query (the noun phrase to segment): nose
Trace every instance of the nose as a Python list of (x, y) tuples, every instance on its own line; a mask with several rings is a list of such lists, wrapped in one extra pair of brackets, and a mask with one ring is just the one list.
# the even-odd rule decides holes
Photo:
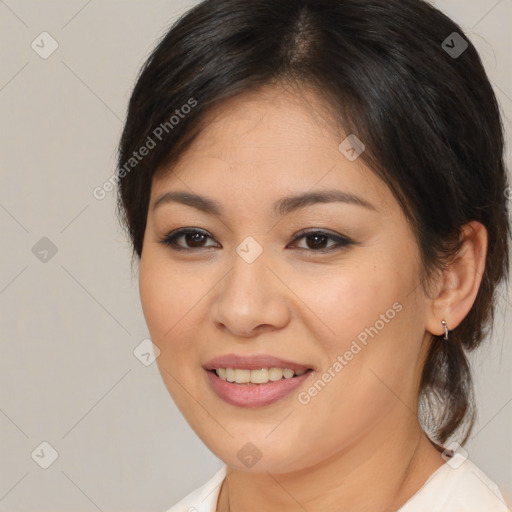
[(212, 303), (211, 318), (215, 325), (220, 328), (228, 331), (235, 336), (242, 337), (250, 337), (264, 332), (268, 332), (285, 327), (290, 322), (290, 303), (287, 299), (286, 293), (287, 289), (268, 264), (264, 251), (255, 261), (249, 263), (235, 253), (232, 269), (219, 285), (216, 300)]

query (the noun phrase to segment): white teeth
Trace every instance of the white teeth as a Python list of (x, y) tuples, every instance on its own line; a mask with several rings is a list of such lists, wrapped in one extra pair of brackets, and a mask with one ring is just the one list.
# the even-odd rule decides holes
[(264, 369), (252, 370), (249, 372), (251, 373), (250, 378), (250, 382), (259, 384), (261, 383), (265, 383), (269, 381), (269, 370), (265, 368)]
[(269, 379), (270, 381), (274, 381), (281, 380), (283, 377), (283, 369), (279, 368), (270, 368), (268, 371), (269, 375)]
[(234, 382), (238, 384), (246, 384), (250, 383), (257, 384), (264, 384), (270, 381), (277, 381), (283, 378), (287, 379), (304, 374), (306, 370), (299, 370), (295, 373), (292, 369), (286, 368), (280, 368), (272, 367), (253, 370), (226, 368), (227, 369), (220, 368), (215, 370), (218, 377), (229, 382)]
[(243, 369), (236, 369), (234, 370), (235, 382), (238, 383), (247, 383), (251, 382), (251, 370)]
[(283, 374), (283, 376), (287, 379), (292, 378), (294, 375), (294, 371), (290, 369), (284, 369)]

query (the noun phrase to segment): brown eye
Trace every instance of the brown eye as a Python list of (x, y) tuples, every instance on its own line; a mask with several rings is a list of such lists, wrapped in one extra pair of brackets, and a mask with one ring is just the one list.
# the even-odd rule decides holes
[[(171, 233), (159, 242), (176, 250), (182, 250), (184, 251), (196, 249), (200, 249), (213, 247), (216, 245), (205, 245), (206, 239), (212, 239), (208, 233), (198, 229), (187, 228), (175, 231)], [(186, 245), (177, 242), (182, 239)]]
[(184, 235), (183, 234), (184, 239), (189, 246), (194, 247), (202, 247), (207, 237), (204, 234), (200, 233), (188, 233)]
[(325, 235), (317, 234), (311, 234), (304, 237), (304, 238), (307, 242), (308, 248), (313, 249), (324, 249), (327, 243), (328, 243), (329, 237)]
[[(315, 230), (317, 231), (303, 231), (294, 239), (294, 243), (299, 240), (303, 239), (306, 240), (306, 247), (299, 247), (297, 248), (315, 252), (326, 252), (344, 247), (353, 243), (353, 241), (341, 235)], [(326, 244), (330, 241), (334, 242), (330, 246)]]
[[(219, 247), (216, 243), (206, 245), (208, 239), (213, 240), (213, 238), (205, 231), (194, 228), (184, 228), (172, 232), (159, 242), (177, 251), (189, 251)], [(341, 235), (322, 231), (314, 230), (316, 231), (303, 231), (292, 241), (295, 243), (303, 238), (306, 242), (306, 246), (296, 248), (312, 252), (318, 252), (323, 253), (342, 248), (355, 242)]]

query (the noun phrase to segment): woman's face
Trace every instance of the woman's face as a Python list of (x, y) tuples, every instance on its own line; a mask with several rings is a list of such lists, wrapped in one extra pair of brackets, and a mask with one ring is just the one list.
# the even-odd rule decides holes
[[(248, 471), (288, 472), (310, 467), (366, 440), (366, 450), (379, 445), (400, 422), (413, 420), (421, 365), (427, 304), (422, 285), (419, 251), (412, 232), (390, 190), (345, 144), (338, 148), (347, 135), (338, 134), (321, 119), (310, 95), (309, 103), (281, 89), (271, 88), (230, 101), (205, 129), (175, 167), (154, 177), (140, 266), (140, 292), (143, 309), (152, 340), (161, 351), (157, 361), (164, 382), (183, 415), (204, 443), (221, 459), (231, 466)], [(302, 375), (261, 384), (228, 383), (205, 368), (213, 358), (223, 358), (212, 366), (245, 370), (232, 373), (239, 378), (280, 378), (279, 370), (248, 372), (251, 368), (295, 366), (297, 371), (311, 369)], [(169, 196), (154, 206), (163, 195), (174, 192), (198, 195), (219, 207), (216, 213)], [(327, 193), (339, 198), (326, 202), (285, 199), (306, 194)], [(185, 227), (200, 233), (182, 234), (162, 244), (169, 234)], [(257, 359), (252, 356), (277, 357), (289, 363)], [(232, 362), (232, 355), (254, 359)]]

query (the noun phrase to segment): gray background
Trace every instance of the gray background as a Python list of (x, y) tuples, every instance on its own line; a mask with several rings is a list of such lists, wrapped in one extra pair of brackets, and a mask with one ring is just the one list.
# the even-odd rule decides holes
[[(136, 274), (130, 267), (130, 248), (114, 216), (114, 191), (101, 201), (94, 198), (91, 191), (110, 177), (115, 170), (115, 153), (129, 96), (137, 73), (159, 36), (194, 2), (117, 0), (35, 1), (0, 0), (1, 67), (0, 72), (0, 178), (0, 224), (2, 236), (0, 258), (1, 355), (0, 360), (0, 511), (163, 511), (211, 476), (222, 464), (195, 436), (169, 397), (154, 363), (146, 367), (132, 352), (148, 335), (139, 303)], [(512, 503), (512, 355), (510, 333), (511, 312), (509, 292), (503, 291), (492, 340), (473, 360), (480, 416), (467, 450), (470, 458), (501, 486), (508, 500)], [(510, 136), (512, 108), (511, 40), (512, 0), (438, 0), (437, 5), (461, 24), (480, 52), (503, 109), (505, 126)], [(32, 41), (47, 52), (51, 41), (38, 36), (45, 30), (58, 42), (58, 49), (45, 60), (31, 48)], [(39, 466), (51, 463), (51, 448), (39, 445), (46, 440), (59, 456), (46, 470)]]

